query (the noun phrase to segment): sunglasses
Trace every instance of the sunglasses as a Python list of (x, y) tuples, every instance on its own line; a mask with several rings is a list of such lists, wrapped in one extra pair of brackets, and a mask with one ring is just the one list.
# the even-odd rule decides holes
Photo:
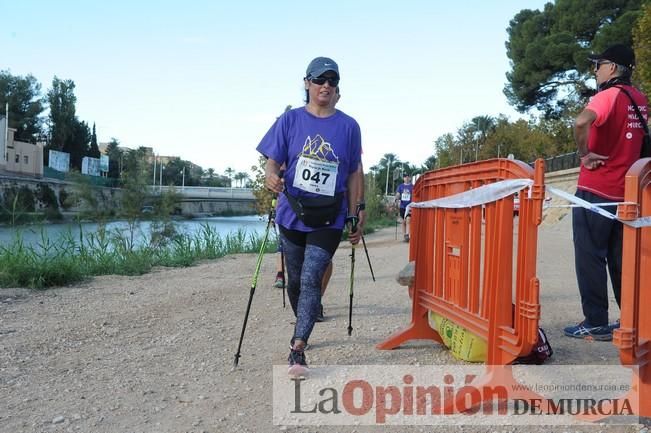
[(594, 70), (595, 72), (599, 70), (600, 66), (606, 64), (611, 64), (615, 62), (609, 61), (593, 61)]
[(315, 84), (320, 85), (324, 85), (327, 81), (330, 86), (333, 87), (337, 87), (339, 82), (339, 78), (335, 78), (331, 77), (332, 78), (324, 77), (318, 77), (314, 78), (311, 78), (310, 81)]

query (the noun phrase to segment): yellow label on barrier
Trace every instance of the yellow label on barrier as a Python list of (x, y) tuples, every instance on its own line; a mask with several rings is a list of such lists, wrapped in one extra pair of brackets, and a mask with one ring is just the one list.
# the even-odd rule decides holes
[(435, 324), (435, 328), (439, 333), (442, 338), (444, 343), (456, 358), (471, 362), (485, 362), (487, 353), (487, 345), (485, 340), (450, 320), (432, 311), (430, 315)]

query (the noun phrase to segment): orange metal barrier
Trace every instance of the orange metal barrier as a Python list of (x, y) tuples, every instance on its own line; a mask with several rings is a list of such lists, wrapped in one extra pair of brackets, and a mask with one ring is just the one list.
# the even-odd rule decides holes
[[(514, 382), (510, 368), (492, 368), (510, 364), (518, 357), (530, 353), (538, 337), (538, 324), (540, 315), (539, 282), (536, 276), (537, 230), (542, 218), (542, 206), (544, 198), (544, 161), (536, 161), (535, 170), (523, 162), (505, 159), (493, 159), (429, 172), (420, 177), (414, 187), (414, 201), (418, 202), (444, 197), (501, 180), (527, 178), (534, 180), (530, 196), (525, 188), (520, 194), (519, 218), (514, 219), (513, 195), (482, 206), (459, 209), (427, 208), (412, 208), (409, 260), (415, 262), (411, 324), (376, 346), (380, 349), (392, 349), (411, 339), (429, 339), (442, 343), (441, 337), (430, 325), (429, 310), (450, 319), (487, 341), (487, 356), (488, 374), (480, 382), (503, 385)], [(514, 257), (514, 221), (517, 221), (517, 249)], [(525, 392), (518, 397), (529, 397), (533, 394)]]

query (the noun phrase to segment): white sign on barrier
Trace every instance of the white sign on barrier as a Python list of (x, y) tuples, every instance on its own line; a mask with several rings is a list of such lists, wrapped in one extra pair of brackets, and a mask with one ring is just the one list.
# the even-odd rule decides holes
[(82, 160), (82, 174), (90, 175), (95, 176), (100, 176), (100, 159), (88, 157), (84, 157)]
[(49, 155), (48, 166), (53, 169), (62, 172), (68, 172), (70, 163), (70, 154), (65, 152), (55, 151), (57, 150), (49, 150)]
[(109, 171), (109, 156), (107, 155), (101, 155), (99, 161), (100, 159), (100, 171), (105, 173)]

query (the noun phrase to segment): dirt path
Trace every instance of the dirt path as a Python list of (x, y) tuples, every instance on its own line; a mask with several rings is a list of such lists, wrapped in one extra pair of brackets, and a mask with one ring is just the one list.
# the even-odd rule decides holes
[[(84, 284), (38, 292), (16, 289), (0, 289), (0, 432), (257, 432), (302, 431), (336, 432), (395, 431), (637, 431), (642, 427), (574, 426), (566, 428), (462, 427), (437, 429), (428, 427), (366, 427), (362, 426), (314, 427), (273, 426), (271, 365), (286, 364), (288, 340), (292, 330), (290, 308), (283, 310), (280, 290), (271, 288), (275, 265), (271, 257), (265, 259), (254, 301), (238, 371), (230, 372), (248, 295), (255, 255), (237, 255), (185, 269), (161, 269), (140, 277), (102, 276)], [(427, 342), (413, 343), (403, 350), (377, 351), (374, 346), (394, 330), (407, 325), (411, 305), (405, 289), (394, 282), (398, 272), (407, 262), (407, 244), (395, 241), (393, 227), (366, 237), (378, 282), (372, 283), (362, 248), (358, 250), (353, 338), (346, 336), (350, 247), (343, 243), (335, 257), (335, 272), (324, 303), (327, 321), (316, 326), (308, 353), (309, 364), (459, 364), (447, 351)], [(561, 336), (561, 327), (580, 318), (580, 309), (572, 262), (571, 231), (566, 218), (555, 225), (543, 225), (540, 231), (539, 274), (541, 278), (542, 322), (555, 349), (554, 364), (619, 364), (617, 354), (612, 344), (577, 341)]]

